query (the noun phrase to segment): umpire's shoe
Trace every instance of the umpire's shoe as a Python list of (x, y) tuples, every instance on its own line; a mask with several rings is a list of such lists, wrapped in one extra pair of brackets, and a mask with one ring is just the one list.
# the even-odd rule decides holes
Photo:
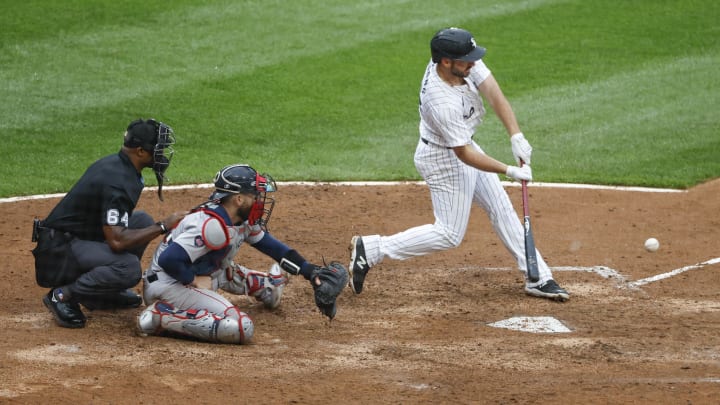
[(546, 298), (562, 302), (569, 300), (569, 293), (558, 285), (553, 279), (551, 279), (541, 285), (532, 287), (525, 286), (525, 292), (529, 295), (542, 298)]
[(54, 293), (54, 289), (43, 297), (43, 302), (48, 309), (50, 310), (59, 326), (70, 328), (83, 328), (86, 322), (86, 318), (78, 304), (74, 302), (62, 302)]
[(370, 268), (367, 261), (364, 245), (361, 236), (354, 236), (351, 241), (351, 257), (348, 269), (350, 276), (350, 284), (351, 288), (355, 294), (359, 294), (363, 291), (363, 286), (366, 275)]
[(91, 311), (98, 310), (123, 309), (136, 308), (142, 304), (142, 297), (134, 292), (131, 288), (126, 290), (114, 293), (108, 293), (97, 296), (89, 297), (83, 297), (79, 299), (80, 303)]

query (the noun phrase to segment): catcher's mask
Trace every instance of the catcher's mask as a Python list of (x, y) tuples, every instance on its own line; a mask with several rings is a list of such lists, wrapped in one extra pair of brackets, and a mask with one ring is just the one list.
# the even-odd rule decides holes
[(165, 172), (169, 166), (174, 152), (173, 146), (175, 143), (174, 131), (169, 126), (161, 122), (151, 119), (145, 120), (139, 119), (130, 123), (125, 134), (124, 145), (130, 147), (140, 147), (153, 155), (153, 162), (152, 169), (156, 176), (158, 184), (158, 196), (161, 201), (163, 200), (162, 193), (163, 184), (166, 179)]
[(259, 174), (256, 170), (249, 166), (244, 164), (235, 164), (224, 167), (216, 174), (214, 180), (215, 190), (209, 198), (212, 201), (217, 201), (233, 194), (250, 194), (255, 196), (255, 201), (248, 216), (247, 220), (250, 225), (259, 224), (262, 229), (266, 230), (275, 202), (274, 198), (268, 197), (266, 193), (277, 191), (276, 183), (269, 174)]

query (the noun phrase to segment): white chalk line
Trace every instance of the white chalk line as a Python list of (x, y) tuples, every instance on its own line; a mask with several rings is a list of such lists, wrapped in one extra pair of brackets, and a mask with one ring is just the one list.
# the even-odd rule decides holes
[[(632, 289), (636, 289), (640, 286), (677, 275), (687, 271), (704, 267), (713, 264), (720, 263), (720, 257), (703, 262), (673, 270), (669, 272), (646, 278), (632, 282), (627, 282), (624, 276), (614, 269), (604, 266), (581, 267), (575, 266), (565, 266), (551, 267), (551, 271), (572, 271), (591, 272), (597, 274), (606, 279), (615, 279), (621, 288), (624, 286)], [(501, 328), (524, 332), (537, 333), (569, 333), (573, 331), (566, 326), (561, 321), (549, 316), (531, 317), (522, 316), (510, 318), (487, 324), (489, 327)], [(483, 270), (498, 271), (509, 271), (514, 269), (507, 267), (503, 268), (486, 268)], [(706, 382), (717, 382), (717, 380), (710, 379)]]
[(712, 259), (703, 262), (687, 266), (673, 270), (672, 271), (660, 274), (650, 277), (638, 280), (628, 283), (628, 286), (632, 288), (637, 287), (677, 275), (687, 271), (701, 268), (713, 264), (720, 263), (720, 257)]
[[(625, 276), (616, 270), (609, 267), (603, 266), (579, 267), (581, 266), (561, 266), (551, 267), (551, 271), (570, 271), (589, 272), (597, 274), (606, 279), (615, 279), (619, 284), (629, 288), (636, 288), (683, 273), (690, 270), (699, 269), (711, 265), (720, 263), (720, 257), (698, 263), (682, 267), (671, 271), (631, 282), (627, 281)], [(500, 267), (498, 268), (484, 268), (484, 270), (495, 270), (508, 271), (514, 269), (507, 267)]]
[[(551, 267), (551, 271), (569, 271), (588, 272), (595, 273), (606, 279), (612, 278), (624, 283), (626, 278), (616, 270), (605, 266), (593, 266), (589, 267), (575, 266), (557, 266)], [(483, 268), (483, 270), (496, 271), (509, 271), (514, 269), (507, 267), (491, 267), (489, 268)]]
[[(657, 193), (683, 193), (688, 191), (686, 190), (657, 188), (613, 186), (584, 184), (561, 183), (538, 183), (531, 183), (531, 187), (548, 188), (587, 189), (640, 192)], [(387, 181), (327, 182), (308, 182), (298, 181), (296, 182), (278, 182), (278, 186), (314, 186), (323, 185), (346, 186), (386, 186), (409, 185), (425, 185), (425, 181), (419, 181), (391, 182)], [(42, 199), (56, 198), (63, 197), (66, 193), (57, 193), (55, 194), (47, 194), (1, 198), (0, 203), (6, 203)], [(194, 184), (170, 186), (163, 186), (164, 190), (204, 189), (213, 187), (213, 184)], [(506, 187), (520, 187), (519, 183), (506, 181), (501, 183)], [(157, 191), (157, 186), (147, 187), (143, 191)]]

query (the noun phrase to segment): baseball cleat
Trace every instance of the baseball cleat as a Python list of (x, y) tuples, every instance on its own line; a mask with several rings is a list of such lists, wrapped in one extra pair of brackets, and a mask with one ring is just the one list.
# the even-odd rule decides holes
[(526, 286), (525, 289), (526, 294), (533, 296), (542, 298), (546, 298), (562, 302), (568, 301), (569, 297), (569, 293), (565, 290), (560, 287), (552, 278), (540, 286), (530, 287)]
[(370, 268), (367, 262), (364, 245), (361, 236), (354, 236), (351, 241), (351, 255), (350, 264), (348, 268), (350, 275), (350, 286), (355, 294), (360, 294), (362, 291), (365, 277)]
[(86, 317), (82, 312), (78, 304), (73, 302), (63, 302), (57, 299), (54, 293), (54, 290), (50, 290), (50, 292), (43, 297), (43, 304), (49, 309), (59, 326), (70, 328), (84, 328), (86, 321)]

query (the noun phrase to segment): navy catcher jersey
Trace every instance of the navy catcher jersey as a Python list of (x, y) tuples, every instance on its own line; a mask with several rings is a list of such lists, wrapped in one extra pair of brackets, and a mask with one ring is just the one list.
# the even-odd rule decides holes
[(144, 178), (139, 174), (127, 155), (121, 151), (119, 153), (101, 158), (90, 166), (83, 175), (52, 211), (44, 221), (44, 226), (68, 232), (83, 240), (104, 241), (103, 226), (106, 225), (127, 227), (130, 216), (136, 206), (144, 186)]

